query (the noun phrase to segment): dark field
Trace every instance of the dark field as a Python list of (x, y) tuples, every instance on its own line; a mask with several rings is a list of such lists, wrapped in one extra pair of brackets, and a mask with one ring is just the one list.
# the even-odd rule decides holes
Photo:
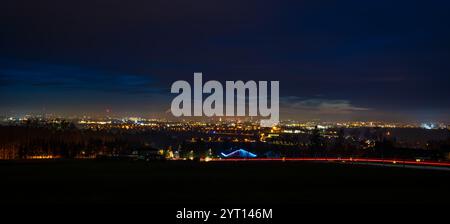
[(180, 204), (217, 205), (235, 204), (240, 205), (262, 204), (271, 205), (295, 205), (309, 203), (450, 203), (450, 171), (420, 170), (402, 168), (382, 167), (348, 164), (292, 162), (211, 162), (205, 163), (178, 161), (156, 162), (152, 163), (125, 161), (6, 161), (0, 163), (1, 194), (0, 203), (111, 203), (115, 204), (132, 203), (159, 204), (176, 205)]

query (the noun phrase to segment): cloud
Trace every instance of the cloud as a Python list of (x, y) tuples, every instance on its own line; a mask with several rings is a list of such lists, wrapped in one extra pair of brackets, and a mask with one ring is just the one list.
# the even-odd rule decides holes
[(2, 74), (0, 74), (0, 87), (4, 86), (8, 86), (11, 85), (12, 81), (11, 83), (11, 80), (7, 79), (7, 78), (2, 76)]
[(370, 110), (370, 108), (360, 107), (351, 104), (350, 100), (342, 100), (328, 99), (314, 98), (306, 99), (294, 96), (290, 96), (286, 97), (282, 97), (280, 100), (280, 104), (282, 109), (290, 111), (307, 112), (312, 112), (318, 114), (350, 114), (355, 112), (366, 111)]
[(0, 87), (17, 86), (23, 86), (33, 88), (65, 90), (84, 90), (110, 92), (129, 94), (134, 94), (157, 93), (163, 89), (156, 87), (156, 80), (151, 76), (128, 74), (83, 68), (72, 66), (18, 62), (13, 64), (0, 63)]

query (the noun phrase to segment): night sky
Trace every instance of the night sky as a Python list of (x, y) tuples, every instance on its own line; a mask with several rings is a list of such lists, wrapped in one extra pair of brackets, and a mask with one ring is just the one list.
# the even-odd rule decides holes
[(104, 115), (108, 108), (113, 115), (150, 117), (167, 115), (171, 100), (176, 95), (170, 94), (170, 84), (179, 79), (192, 81), (194, 72), (203, 72), (203, 80), (280, 80), (281, 119), (293, 118), (300, 120), (320, 119), (324, 121), (357, 120), (414, 121), (450, 121), (450, 3), (446, 1), (396, 1), (390, 0), (356, 1), (241, 1), (193, 1), (145, 0), (139, 1), (93, 0), (87, 1), (49, 0), (1, 0), (0, 15), (0, 115), (22, 115), (28, 113), (53, 113), (63, 115)]

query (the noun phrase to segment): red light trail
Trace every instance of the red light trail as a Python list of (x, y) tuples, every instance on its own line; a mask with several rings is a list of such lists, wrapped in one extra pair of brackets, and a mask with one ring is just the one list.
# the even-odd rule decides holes
[(228, 162), (251, 161), (316, 161), (325, 162), (323, 161), (332, 162), (353, 162), (358, 163), (356, 162), (369, 163), (383, 163), (408, 165), (431, 166), (439, 166), (450, 167), (450, 162), (439, 162), (423, 161), (401, 160), (390, 159), (360, 158), (332, 158), (324, 157), (322, 158), (251, 158), (247, 159), (243, 158), (238, 158), (216, 159), (212, 159), (209, 161), (220, 162)]

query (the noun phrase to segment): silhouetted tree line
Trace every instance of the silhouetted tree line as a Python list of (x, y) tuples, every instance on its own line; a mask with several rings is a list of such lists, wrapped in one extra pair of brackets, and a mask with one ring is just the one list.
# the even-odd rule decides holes
[(19, 126), (0, 126), (0, 159), (24, 159), (31, 156), (42, 155), (51, 155), (63, 158), (71, 158), (102, 154), (106, 155), (111, 154), (125, 154), (135, 150), (149, 150), (159, 146), (166, 145), (171, 141), (171, 137), (166, 133), (162, 133), (149, 130), (136, 132), (117, 129), (102, 130), (79, 129), (69, 122), (63, 122), (59, 125), (49, 124), (34, 124), (30, 122)]
[[(241, 148), (254, 152), (260, 157), (367, 157), (409, 159), (420, 157), (440, 160), (449, 158), (450, 146), (450, 139), (438, 141), (429, 141), (426, 149), (416, 149), (399, 147), (395, 138), (386, 135), (384, 130), (379, 129), (353, 130), (338, 129), (332, 138), (326, 135), (323, 130), (315, 129), (308, 133), (279, 135), (266, 141), (259, 141), (258, 135), (252, 136), (220, 136), (221, 141), (210, 141), (211, 137), (216, 138), (218, 137), (198, 130), (181, 132), (175, 132), (167, 130), (139, 129), (121, 129), (117, 128), (105, 129), (79, 129), (73, 124), (65, 121), (57, 123), (43, 124), (38, 122), (28, 121), (24, 125), (12, 126), (0, 126), (0, 159), (21, 159), (37, 155), (51, 155), (63, 158), (88, 157), (98, 155), (128, 154), (134, 151), (161, 149), (171, 149), (178, 152), (181, 156), (187, 156), (193, 152), (197, 158), (212, 155), (217, 155), (221, 152)], [(236, 141), (237, 137), (241, 139), (247, 138), (258, 139), (252, 142)]]
[(402, 144), (398, 144), (396, 138), (387, 136), (384, 130), (377, 128), (360, 130), (356, 129), (352, 130), (347, 130), (348, 134), (342, 129), (336, 130), (337, 137), (330, 138), (326, 137), (322, 131), (316, 128), (309, 133), (301, 134), (295, 134), (281, 135), (271, 140), (271, 142), (282, 146), (278, 152), (280, 156), (311, 157), (360, 157), (383, 158), (389, 158), (408, 159), (421, 158), (437, 160), (450, 160), (450, 138), (440, 141), (429, 141), (426, 148), (413, 148), (403, 147)]

